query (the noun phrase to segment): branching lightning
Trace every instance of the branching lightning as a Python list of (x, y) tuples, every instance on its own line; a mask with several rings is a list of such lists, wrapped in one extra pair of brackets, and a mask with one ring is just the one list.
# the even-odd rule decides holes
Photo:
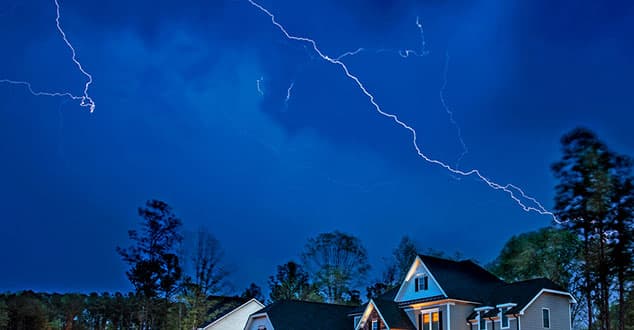
[(443, 83), (441, 88), (439, 92), (439, 97), (442, 105), (449, 117), (450, 122), (454, 125), (457, 131), (459, 141), (462, 147), (462, 152), (457, 159), (455, 167), (459, 168), (460, 163), (464, 157), (468, 152), (467, 146), (462, 136), (462, 132), (461, 128), (454, 118), (454, 113), (447, 104), (444, 95), (448, 82), (448, 70), (450, 57), (448, 51), (445, 54), (445, 59), (443, 75)]
[[(413, 147), (420, 158), (431, 164), (436, 165), (454, 174), (464, 176), (475, 176), (487, 184), (491, 189), (503, 191), (522, 208), (525, 212), (535, 212), (539, 214), (551, 216), (555, 222), (560, 223), (556, 216), (533, 197), (529, 196), (520, 188), (511, 184), (502, 185), (495, 182), (482, 174), (479, 169), (465, 170), (457, 169), (439, 160), (433, 158), (423, 153), (417, 141), (417, 133), (415, 129), (404, 122), (395, 114), (390, 113), (383, 110), (376, 100), (374, 95), (368, 90), (357, 76), (351, 73), (347, 66), (341, 60), (341, 56), (339, 58), (333, 58), (325, 54), (318, 46), (315, 40), (305, 37), (291, 35), (269, 10), (253, 0), (246, 0), (253, 6), (270, 17), (271, 23), (279, 29), (287, 39), (307, 43), (311, 45), (316, 54), (325, 61), (340, 67), (347, 78), (353, 81), (362, 93), (367, 96), (370, 103), (377, 113), (391, 119), (398, 125), (407, 130), (411, 133)], [(530, 201), (535, 205), (526, 205), (522, 199)]]
[(401, 58), (407, 58), (411, 56), (422, 57), (427, 55), (430, 53), (427, 49), (425, 37), (424, 30), (422, 23), (419, 17), (417, 15), (415, 23), (419, 31), (420, 38), (421, 42), (421, 46), (420, 50), (408, 49), (394, 49), (388, 48), (374, 49), (376, 50), (360, 47), (354, 51), (350, 51), (346, 52), (335, 58), (335, 60), (340, 60), (346, 57), (356, 55), (362, 52), (374, 51), (376, 53), (394, 53), (398, 54)]
[(72, 53), (72, 60), (80, 71), (87, 79), (83, 91), (83, 95), (79, 96), (73, 94), (69, 92), (56, 92), (38, 91), (34, 90), (31, 83), (27, 81), (21, 81), (6, 79), (1, 79), (0, 83), (4, 83), (14, 85), (24, 86), (32, 95), (37, 96), (62, 97), (66, 97), (71, 99), (80, 101), (80, 106), (89, 108), (91, 114), (95, 109), (96, 105), (93, 100), (88, 94), (89, 88), (93, 81), (92, 75), (87, 72), (77, 58), (76, 50), (75, 49), (70, 42), (64, 30), (62, 29), (60, 19), (61, 21), (60, 6), (58, 0), (54, 0), (56, 8), (56, 25), (57, 29), (65, 43)]

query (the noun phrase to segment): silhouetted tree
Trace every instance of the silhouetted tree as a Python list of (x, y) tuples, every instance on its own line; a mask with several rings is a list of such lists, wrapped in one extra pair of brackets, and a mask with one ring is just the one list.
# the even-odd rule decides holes
[(397, 247), (393, 251), (392, 255), (394, 259), (395, 271), (396, 272), (395, 276), (396, 282), (401, 282), (405, 278), (408, 271), (415, 259), (418, 254), (418, 250), (415, 243), (409, 236), (405, 235), (401, 239)]
[(346, 303), (351, 299), (347, 298), (356, 286), (360, 285), (370, 268), (367, 258), (367, 253), (360, 240), (353, 236), (336, 231), (329, 233), (323, 233), (314, 238), (309, 239), (302, 254), (303, 267), (307, 270), (327, 302), (332, 303)]
[(242, 298), (246, 298), (250, 299), (254, 298), (258, 300), (259, 301), (263, 301), (264, 299), (261, 288), (257, 285), (255, 283), (251, 283), (245, 290), (241, 295)]
[[(492, 273), (505, 280), (511, 282), (543, 277), (548, 278), (565, 288), (575, 296), (580, 292), (577, 284), (579, 273), (579, 259), (581, 245), (576, 235), (567, 230), (549, 227), (511, 237), (505, 244), (499, 256), (487, 267)], [(576, 320), (585, 304), (576, 304), (572, 311), (572, 321)]]
[(185, 237), (185, 247), (184, 251), (185, 259), (191, 262), (188, 268), (190, 275), (186, 276), (181, 286), (181, 290), (180, 299), (186, 312), (181, 323), (185, 329), (195, 329), (207, 316), (207, 312), (212, 306), (208, 296), (215, 294), (222, 290), (226, 285), (226, 279), (228, 272), (222, 264), (223, 251), (218, 240), (206, 229), (200, 228), (195, 235)]
[(282, 300), (323, 301), (323, 298), (319, 295), (318, 288), (314, 285), (310, 283), (308, 274), (303, 270), (301, 266), (293, 261), (290, 261), (285, 264), (277, 266), (277, 275), (269, 277), (270, 297), (271, 302)]
[(0, 329), (6, 329), (8, 328), (9, 320), (8, 308), (5, 300), (4, 297), (0, 297)]
[(628, 157), (614, 153), (589, 130), (580, 127), (561, 137), (563, 156), (561, 161), (554, 163), (552, 169), (559, 182), (556, 187), (555, 210), (556, 216), (563, 222), (562, 226), (578, 235), (582, 243), (583, 291), (586, 300), (588, 328), (593, 329), (594, 309), (596, 305), (598, 312), (600, 329), (606, 330), (610, 327), (609, 308), (613, 278), (617, 279), (620, 306), (619, 319), (619, 329), (624, 329), (626, 283), (632, 263), (631, 249), (632, 241), (631, 227), (633, 214), (631, 205), (632, 191), (631, 162)]
[(126, 249), (118, 247), (117, 251), (125, 262), (129, 264), (130, 268), (126, 273), (129, 279), (142, 299), (143, 303), (141, 316), (142, 327), (150, 329), (164, 327), (165, 317), (169, 307), (170, 299), (176, 290), (178, 282), (181, 278), (181, 268), (176, 251), (182, 237), (179, 231), (182, 222), (174, 215), (169, 205), (164, 202), (156, 200), (150, 200), (138, 211), (143, 220), (141, 224), (141, 231), (129, 230), (129, 237), (135, 243)]

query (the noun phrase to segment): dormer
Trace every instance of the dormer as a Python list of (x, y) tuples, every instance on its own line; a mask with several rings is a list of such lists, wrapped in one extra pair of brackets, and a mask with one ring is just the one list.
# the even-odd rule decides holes
[(395, 302), (400, 302), (416, 300), (436, 297), (441, 298), (446, 298), (447, 296), (428, 268), (419, 256), (417, 256), (410, 268), (395, 297)]

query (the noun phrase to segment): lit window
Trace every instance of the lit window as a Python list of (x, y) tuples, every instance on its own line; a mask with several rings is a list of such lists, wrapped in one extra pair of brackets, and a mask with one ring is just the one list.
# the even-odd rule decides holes
[(372, 320), (372, 325), (371, 329), (374, 330), (378, 330), (379, 328), (378, 320)]
[(442, 330), (442, 316), (440, 311), (423, 311), (419, 314), (418, 323), (418, 330)]
[(542, 314), (543, 328), (550, 328), (550, 316), (549, 309), (545, 308), (542, 309)]

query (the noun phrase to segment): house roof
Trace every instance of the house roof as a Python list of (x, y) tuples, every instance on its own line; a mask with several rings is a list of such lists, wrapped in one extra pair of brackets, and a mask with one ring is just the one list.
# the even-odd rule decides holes
[[(517, 314), (530, 303), (532, 299), (544, 289), (562, 292), (567, 292), (565, 289), (546, 278), (538, 278), (511, 283), (505, 283), (498, 286), (491, 292), (490, 297), (483, 304), (494, 307), (497, 305), (507, 303), (514, 303), (517, 305), (504, 313), (507, 314)], [(499, 313), (499, 309), (495, 308), (486, 313), (484, 317), (495, 317)], [(476, 319), (477, 313), (473, 312), (467, 319), (472, 320)]]
[(425, 255), (419, 255), (420, 258), (427, 267), (443, 290), (447, 294), (447, 298), (476, 302), (486, 302), (495, 288), (506, 283), (470, 260), (456, 261)]
[(219, 319), (231, 312), (236, 308), (244, 304), (252, 299), (244, 298), (233, 296), (209, 296), (207, 299), (211, 306), (207, 313), (208, 318), (200, 326), (201, 329)]
[(402, 308), (399, 308), (398, 304), (393, 299), (383, 299), (377, 298), (374, 302), (376, 306), (384, 320), (391, 329), (398, 329), (417, 330), (413, 324)]
[(294, 330), (301, 330), (309, 328), (316, 330), (350, 330), (353, 326), (353, 319), (347, 315), (356, 307), (352, 306), (290, 300), (282, 300), (274, 303), (260, 310), (254, 314), (266, 313), (270, 321), (275, 329)]

